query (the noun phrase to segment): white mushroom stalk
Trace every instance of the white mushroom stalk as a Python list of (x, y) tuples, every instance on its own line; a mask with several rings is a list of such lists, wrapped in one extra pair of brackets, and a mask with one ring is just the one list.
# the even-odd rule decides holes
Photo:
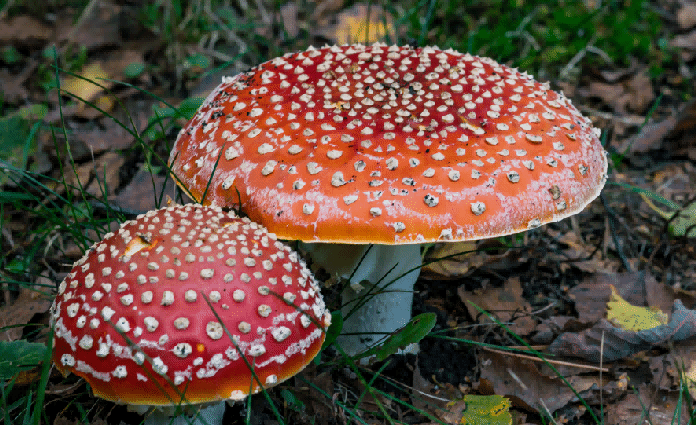
[(387, 335), (406, 325), (411, 318), (414, 286), (419, 275), (421, 263), (420, 244), (389, 245), (308, 244), (303, 243), (301, 247), (309, 253), (314, 262), (336, 277), (349, 281), (349, 285), (342, 293), (342, 312), (345, 318), (341, 335), (337, 341), (348, 356), (356, 355), (368, 349)]

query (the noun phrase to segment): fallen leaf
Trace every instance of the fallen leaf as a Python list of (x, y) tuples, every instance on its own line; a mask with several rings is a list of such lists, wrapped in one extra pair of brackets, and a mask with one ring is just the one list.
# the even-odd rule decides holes
[(110, 195), (109, 200), (113, 205), (122, 209), (127, 212), (136, 214), (143, 213), (153, 209), (157, 208), (156, 200), (163, 196), (162, 200), (166, 201), (167, 197), (172, 199), (176, 199), (175, 185), (170, 178), (154, 175), (143, 169), (140, 169), (129, 183), (119, 192), (115, 195)]
[(642, 127), (639, 133), (627, 139), (619, 146), (618, 151), (622, 153), (645, 153), (654, 150), (662, 149), (666, 137), (673, 131), (677, 124), (677, 120), (674, 116), (670, 116), (660, 121), (648, 123)]
[[(75, 128), (68, 128), (68, 138), (72, 157), (77, 161), (84, 160), (88, 160), (95, 155), (99, 155), (107, 151), (123, 151), (133, 146), (135, 142), (134, 137), (113, 120), (107, 118), (93, 123), (93, 125), (82, 125)], [(64, 138), (58, 135), (56, 141), (65, 143)], [(134, 116), (134, 120), (138, 118)]]
[(498, 395), (493, 395), (487, 396), (481, 395), (467, 394), (461, 402), (452, 402), (451, 405), (465, 403), (461, 418), (457, 423), (476, 425), (480, 424), (499, 425), (511, 425), (512, 421), (512, 417), (509, 411), (511, 404), (509, 399)]
[(640, 113), (646, 111), (654, 99), (654, 94), (651, 80), (646, 71), (637, 72), (631, 77), (620, 83), (607, 83), (596, 81), (590, 83), (588, 87), (583, 90), (585, 96), (599, 98), (611, 107), (618, 115), (625, 115), (631, 112), (635, 112)]
[[(496, 352), (485, 351), (481, 353), (484, 359), (480, 377), (482, 381), (487, 381), (486, 385), (490, 385), (494, 394), (502, 395), (516, 399), (526, 404), (526, 408), (542, 411), (547, 408), (552, 412), (564, 407), (577, 396), (561, 379), (547, 376), (538, 369), (539, 363), (523, 358), (501, 354)], [(574, 389), (580, 393), (598, 384), (598, 377), (580, 378), (582, 377), (568, 377)]]
[[(113, 101), (104, 93), (104, 89), (109, 89), (115, 84), (111, 81), (105, 80), (111, 77), (99, 61), (88, 65), (76, 76), (68, 75), (61, 85), (62, 90), (67, 94), (74, 96), (78, 106), (72, 113), (85, 118), (93, 118), (102, 114), (98, 110), (90, 108), (85, 102), (94, 103), (101, 111), (109, 112), (113, 106)], [(86, 115), (84, 111), (89, 111)]]
[(531, 306), (522, 295), (523, 291), (521, 286), (519, 277), (514, 277), (507, 280), (503, 288), (486, 288), (485, 290), (467, 291), (464, 285), (458, 287), (458, 294), (461, 300), (465, 305), (471, 317), (478, 318), (479, 322), (490, 323), (490, 320), (474, 306), (477, 306), (495, 317), (503, 323), (509, 322), (515, 317), (516, 313), (531, 311)]
[(0, 91), (3, 95), (3, 101), (9, 104), (19, 104), (25, 101), (29, 98), (29, 93), (24, 84), (29, 76), (23, 73), (17, 74), (12, 74), (5, 69), (0, 69)]
[(384, 40), (387, 35), (394, 35), (394, 28), (391, 16), (384, 11), (380, 6), (376, 5), (369, 6), (363, 3), (357, 3), (348, 9), (342, 11), (336, 17), (337, 24), (323, 32), (326, 37), (334, 40), (340, 45), (355, 43), (360, 43), (369, 44)]
[(683, 60), (687, 62), (693, 60), (696, 56), (696, 30), (692, 30), (691, 32), (674, 36), (669, 42), (670, 46), (680, 49), (680, 55)]
[(284, 31), (286, 31), (289, 37), (294, 38), (298, 36), (300, 32), (299, 7), (297, 2), (287, 2), (280, 7), (280, 16), (283, 26)]
[(650, 384), (642, 384), (638, 386), (638, 393), (630, 392), (622, 400), (606, 405), (607, 414), (606, 425), (632, 425), (649, 423), (655, 425), (690, 424), (688, 408), (688, 404), (680, 400), (681, 394), (677, 392), (656, 391), (654, 386)]
[(462, 242), (451, 242), (435, 244), (427, 253), (421, 272), (422, 274), (435, 275), (439, 278), (457, 278), (465, 274), (473, 267), (477, 267), (481, 265), (483, 261), (475, 261), (477, 243), (474, 241), (464, 241)]
[(689, 2), (682, 4), (677, 13), (677, 21), (681, 30), (691, 29), (689, 28), (696, 26), (696, 3)]
[(24, 325), (28, 323), (36, 313), (45, 313), (49, 308), (52, 302), (52, 297), (45, 295), (38, 291), (24, 286), (19, 286), (19, 297), (10, 304), (0, 307), (0, 328), (5, 328), (0, 335), (3, 340), (11, 341), (20, 339), (24, 329), (22, 326), (12, 327), (16, 325)]
[(549, 352), (561, 356), (579, 357), (592, 362), (599, 363), (602, 358), (607, 363), (631, 356), (639, 352), (669, 341), (680, 341), (696, 336), (696, 311), (686, 309), (681, 300), (677, 299), (674, 303), (674, 309), (669, 323), (646, 330), (630, 331), (618, 328), (605, 319), (601, 320), (591, 328), (578, 333), (567, 332), (560, 335), (548, 348)]
[[(120, 42), (120, 17), (119, 15), (122, 7), (107, 0), (90, 2), (87, 7), (83, 10), (77, 22), (72, 28), (68, 36), (68, 40), (80, 46), (83, 46), (89, 50), (93, 50), (106, 47), (117, 46)], [(100, 29), (95, 32), (95, 28)]]
[(613, 324), (629, 331), (640, 331), (654, 328), (668, 323), (668, 315), (657, 308), (649, 306), (647, 307), (635, 306), (629, 303), (618, 294), (615, 287), (611, 286), (611, 299), (607, 304), (607, 319)]
[(115, 152), (106, 152), (95, 160), (93, 165), (95, 177), (87, 187), (86, 191), (95, 196), (103, 199), (106, 195), (115, 193), (120, 186), (120, 170), (126, 161), (123, 155)]
[(15, 45), (13, 46), (23, 45), (36, 48), (41, 47), (52, 37), (53, 29), (37, 19), (25, 14), (22, 14), (12, 18), (0, 21), (0, 45)]
[(438, 416), (443, 422), (453, 424), (460, 423), (460, 420), (462, 420), (463, 414), (467, 407), (467, 403), (464, 400), (448, 402), (445, 407), (442, 411), (438, 411)]
[(688, 385), (689, 391), (692, 395), (696, 395), (696, 346), (690, 341), (684, 341), (675, 344), (670, 348), (670, 352), (663, 355), (652, 357), (648, 359), (652, 380), (648, 378), (646, 381), (650, 382), (654, 385), (663, 390), (679, 390), (684, 384)]
[(658, 282), (650, 273), (643, 271), (632, 272), (609, 274), (597, 274), (589, 277), (579, 284), (569, 290), (569, 294), (575, 303), (575, 308), (578, 313), (578, 320), (584, 324), (593, 324), (605, 317), (606, 305), (610, 300), (612, 292), (611, 287), (615, 288), (620, 296), (633, 305), (648, 306), (653, 306), (663, 311), (671, 310), (675, 297), (673, 289), (666, 284)]

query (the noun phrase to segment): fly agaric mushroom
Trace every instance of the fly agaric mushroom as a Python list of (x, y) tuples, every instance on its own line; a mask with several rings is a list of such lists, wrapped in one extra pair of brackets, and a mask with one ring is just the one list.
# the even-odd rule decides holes
[[(52, 324), (55, 329), (53, 360), (62, 373), (72, 372), (84, 378), (98, 397), (125, 404), (159, 406), (239, 400), (284, 381), (301, 371), (319, 352), (331, 319), (314, 279), (299, 256), (260, 225), (217, 208), (197, 205), (177, 205), (149, 212), (123, 224), (117, 232), (108, 234), (78, 261), (62, 283), (52, 309)], [(221, 421), (206, 419), (211, 424)]]
[[(238, 208), (282, 238), (314, 243), (313, 257), (330, 270), (333, 262), (361, 258), (366, 248), (350, 249), (348, 244), (374, 244), (369, 264), (356, 272), (351, 282), (355, 287), (365, 278), (374, 282), (392, 270), (386, 281), (421, 265), (418, 244), (426, 242), (475, 240), (518, 233), (578, 213), (600, 193), (606, 179), (607, 161), (596, 130), (566, 98), (530, 76), (488, 59), (434, 47), (414, 48), (376, 44), (323, 47), (279, 57), (233, 77), (225, 78), (179, 135), (169, 160), (180, 185), (199, 202)], [(419, 274), (415, 271), (388, 288), (394, 292), (373, 297), (368, 309), (345, 322), (348, 332), (392, 332), (410, 319), (412, 286)], [(355, 336), (344, 348), (351, 355), (365, 347)], [(343, 275), (350, 275), (352, 265), (337, 265)]]

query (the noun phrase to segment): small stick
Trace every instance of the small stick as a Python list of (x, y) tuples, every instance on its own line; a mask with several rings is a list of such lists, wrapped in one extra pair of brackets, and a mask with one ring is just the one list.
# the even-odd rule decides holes
[(547, 362), (552, 364), (591, 370), (608, 373), (609, 369), (607, 368), (581, 364), (557, 360), (549, 359), (543, 359), (538, 357), (519, 353), (515, 353), (507, 351), (494, 349), (489, 347), (479, 347), (485, 350), (503, 355), (507, 355), (530, 360), (535, 361), (542, 361)]

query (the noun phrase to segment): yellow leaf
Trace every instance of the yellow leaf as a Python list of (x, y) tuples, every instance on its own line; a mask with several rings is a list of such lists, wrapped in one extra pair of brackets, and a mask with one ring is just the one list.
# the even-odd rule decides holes
[(377, 6), (373, 6), (370, 8), (365, 4), (358, 3), (349, 9), (337, 15), (337, 23), (334, 36), (338, 44), (361, 43), (369, 44), (379, 41), (384, 41), (387, 34), (394, 34), (394, 28), (392, 22), (391, 16), (385, 13), (381, 7)]
[(64, 91), (86, 101), (93, 101), (101, 94), (103, 90), (100, 86), (110, 87), (111, 83), (102, 79), (109, 78), (108, 74), (99, 63), (94, 63), (89, 65), (79, 74), (80, 78), (76, 76), (70, 76), (66, 78), (62, 85)]
[(512, 421), (512, 417), (509, 410), (511, 404), (509, 399), (502, 396), (496, 395), (485, 396), (469, 394), (465, 396), (463, 401), (467, 404), (463, 412), (460, 424), (481, 425), (511, 425)]
[(607, 314), (607, 319), (617, 326), (630, 331), (640, 331), (654, 328), (668, 323), (668, 315), (657, 308), (653, 307), (645, 307), (633, 306), (622, 298), (617, 292), (614, 286), (611, 284), (612, 295), (610, 300), (607, 304), (608, 309)]

